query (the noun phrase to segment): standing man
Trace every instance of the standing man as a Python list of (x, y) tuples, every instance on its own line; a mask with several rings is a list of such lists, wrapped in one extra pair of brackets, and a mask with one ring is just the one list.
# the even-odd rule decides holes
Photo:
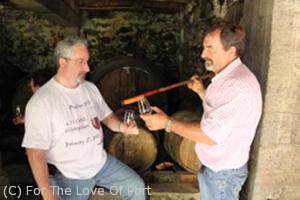
[(165, 128), (167, 132), (173, 132), (184, 137), (196, 142), (195, 149), (199, 159), (204, 166), (198, 176), (200, 188), (201, 200), (238, 200), (240, 190), (248, 175), (247, 162), (249, 158), (250, 147), (253, 140), (262, 110), (262, 98), (259, 83), (253, 74), (242, 62), (240, 58), (244, 52), (245, 44), (245, 31), (239, 26), (222, 23), (213, 26), (207, 32), (203, 44), (204, 48), (201, 56), (205, 61), (206, 69), (212, 71), (216, 74), (211, 83), (205, 91), (202, 82), (198, 76), (192, 76), (192, 82), (187, 86), (191, 89), (202, 99), (204, 112), (200, 123), (189, 123), (175, 120), (167, 116), (164, 112), (157, 108), (153, 107), (157, 114), (141, 116), (145, 121), (150, 130), (156, 130)]
[[(55, 55), (58, 66), (57, 74), (37, 91), (30, 100), (26, 107), (25, 134), (23, 141), (22, 146), (26, 148), (28, 159), (36, 182), (45, 200), (55, 200), (59, 199), (68, 200), (85, 200), (89, 198), (89, 193), (95, 185), (106, 187), (113, 194), (119, 193), (122, 199), (133, 200), (145, 200), (144, 183), (140, 177), (130, 168), (113, 157), (107, 154), (103, 148), (103, 133), (100, 121), (114, 132), (122, 132), (125, 134), (133, 133), (137, 135), (138, 131), (136, 124), (128, 124), (121, 123), (106, 104), (102, 96), (95, 85), (85, 80), (85, 76), (89, 71), (89, 54), (86, 41), (78, 38), (68, 38), (58, 43), (55, 50)], [(48, 163), (52, 167), (48, 167)], [(49, 177), (49, 170), (51, 174)]]

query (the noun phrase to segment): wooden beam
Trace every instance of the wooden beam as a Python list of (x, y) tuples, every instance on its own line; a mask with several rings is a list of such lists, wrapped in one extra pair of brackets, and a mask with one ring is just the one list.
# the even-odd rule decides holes
[(76, 1), (77, 5), (82, 6), (100, 7), (112, 5), (116, 5), (131, 4), (137, 4), (145, 2), (152, 3), (158, 2), (162, 3), (175, 4), (186, 4), (192, 1), (190, 0), (78, 0)]
[(72, 26), (79, 27), (80, 25), (80, 15), (78, 11), (72, 8), (61, 0), (8, 0), (19, 8), (28, 10), (33, 11), (46, 18), (54, 22), (64, 26)]
[(133, 4), (133, 1), (123, 0), (125, 1), (119, 0), (100, 0), (102, 1), (94, 0), (78, 0), (76, 3), (78, 7), (91, 7), (89, 8), (106, 7), (123, 6), (128, 6)]
[(158, 10), (162, 12), (177, 12), (183, 9), (184, 9), (185, 5), (191, 0), (139, 0), (141, 1), (133, 0), (101, 0), (103, 1), (95, 0), (77, 0), (76, 4), (79, 9), (86, 10), (133, 10), (137, 8), (137, 7), (142, 8), (152, 9), (158, 11)]

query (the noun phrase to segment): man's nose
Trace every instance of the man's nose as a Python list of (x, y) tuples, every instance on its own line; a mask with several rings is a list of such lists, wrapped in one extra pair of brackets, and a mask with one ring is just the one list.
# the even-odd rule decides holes
[(83, 67), (83, 68), (85, 72), (89, 72), (90, 70), (90, 68), (88, 62), (86, 62)]

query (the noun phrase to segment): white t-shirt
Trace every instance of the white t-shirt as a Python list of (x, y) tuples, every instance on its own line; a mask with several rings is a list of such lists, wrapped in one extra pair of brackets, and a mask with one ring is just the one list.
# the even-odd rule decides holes
[(45, 150), (45, 155), (47, 162), (56, 166), (66, 178), (81, 179), (87, 179), (93, 177), (103, 166), (108, 156), (103, 148), (103, 132), (100, 122), (113, 112), (107, 105), (99, 91), (95, 85), (87, 81), (82, 82), (77, 88), (73, 89), (67, 88), (58, 83), (54, 78), (53, 78), (42, 87), (35, 93), (28, 103), (26, 107), (25, 133), (22, 144), (22, 147)]

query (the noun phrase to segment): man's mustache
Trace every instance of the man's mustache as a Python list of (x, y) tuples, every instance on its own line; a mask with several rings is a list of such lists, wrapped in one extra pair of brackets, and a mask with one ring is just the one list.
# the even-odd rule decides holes
[(212, 65), (213, 63), (214, 62), (210, 59), (206, 58), (204, 58), (206, 66), (207, 65)]

